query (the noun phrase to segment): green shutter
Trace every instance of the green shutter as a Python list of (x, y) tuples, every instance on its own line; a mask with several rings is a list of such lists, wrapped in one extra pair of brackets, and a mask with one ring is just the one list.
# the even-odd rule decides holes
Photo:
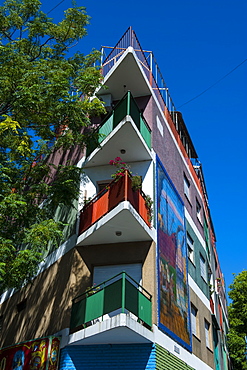
[(171, 353), (162, 347), (160, 345), (156, 344), (156, 370), (196, 370), (190, 366), (186, 363)]

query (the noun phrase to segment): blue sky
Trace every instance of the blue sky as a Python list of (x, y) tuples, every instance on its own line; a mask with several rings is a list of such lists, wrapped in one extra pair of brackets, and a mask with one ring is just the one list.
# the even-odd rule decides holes
[[(247, 202), (246, 188), (247, 180), (247, 147), (246, 143), (247, 129), (247, 61), (220, 82), (196, 99), (184, 105), (188, 101), (208, 88), (232, 70), (247, 58), (247, 0), (205, 0), (139, 1), (127, 0), (120, 2), (110, 0), (106, 1), (78, 0), (77, 5), (86, 7), (87, 13), (92, 17), (88, 30), (88, 36), (73, 50), (87, 53), (93, 48), (98, 49), (102, 46), (114, 46), (129, 26), (133, 27), (143, 49), (153, 51), (176, 107), (181, 111), (202, 164), (209, 198), (209, 203), (217, 239), (217, 246), (221, 267), (225, 276), (227, 286), (233, 281), (232, 273), (238, 273), (247, 268), (246, 216)], [(57, 20), (62, 16), (64, 10), (71, 6), (71, 0), (43, 1), (42, 9), (46, 12), (57, 6), (49, 15)]]

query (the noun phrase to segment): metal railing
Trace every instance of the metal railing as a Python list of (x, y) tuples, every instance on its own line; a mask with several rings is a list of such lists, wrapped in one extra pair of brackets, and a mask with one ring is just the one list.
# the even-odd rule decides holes
[(70, 331), (74, 332), (82, 328), (86, 327), (86, 324), (93, 324), (96, 319), (104, 320), (108, 314), (107, 318), (120, 313), (131, 313), (136, 316), (137, 321), (145, 325), (150, 329), (152, 325), (152, 295), (140, 285), (129, 275), (125, 272), (122, 272), (98, 285), (93, 287), (82, 294), (73, 299), (70, 326)]

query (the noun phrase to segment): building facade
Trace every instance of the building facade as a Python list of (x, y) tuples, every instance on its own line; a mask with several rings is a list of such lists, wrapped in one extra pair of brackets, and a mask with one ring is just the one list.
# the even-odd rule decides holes
[[(215, 235), (208, 204), (207, 194), (201, 165), (181, 113), (176, 110), (152, 53), (143, 51), (133, 30), (129, 28), (115, 47), (102, 49), (102, 71), (106, 88), (100, 87), (96, 94), (105, 104), (107, 116), (92, 121), (92, 128), (98, 133), (98, 137), (85, 152), (75, 156), (78, 166), (83, 166), (84, 172), (81, 182), (81, 195), (72, 209), (60, 208), (55, 216), (68, 223), (67, 232), (68, 240), (55, 250), (50, 251), (33, 282), (18, 291), (7, 291), (1, 297), (0, 319), (1, 323), (1, 335), (0, 370), (12, 369), (17, 353), (24, 369), (34, 368), (83, 370), (88, 369), (178, 369), (223, 370), (230, 369), (226, 344), (226, 335), (228, 327), (225, 287), (216, 249)], [(35, 357), (37, 367), (29, 367)]]

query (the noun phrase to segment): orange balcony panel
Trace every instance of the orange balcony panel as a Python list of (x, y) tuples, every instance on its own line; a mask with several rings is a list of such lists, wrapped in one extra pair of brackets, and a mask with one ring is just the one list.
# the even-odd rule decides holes
[(109, 207), (108, 209), (109, 211), (116, 207), (119, 203), (125, 200), (126, 200), (125, 195), (125, 184), (126, 180), (125, 177), (126, 176), (122, 177), (117, 181), (113, 182), (109, 188), (108, 194), (109, 200)]
[(109, 186), (98, 194), (86, 205), (83, 208), (80, 215), (80, 219), (79, 234), (83, 232), (114, 208), (121, 202), (126, 200), (130, 202), (134, 208), (139, 214), (150, 228), (149, 210), (146, 205), (145, 201), (145, 197), (144, 193), (140, 190), (133, 190), (131, 186), (132, 184), (131, 175), (126, 171), (124, 176), (118, 180), (114, 180)]
[(92, 220), (91, 222), (93, 223), (97, 221), (102, 215), (102, 214), (106, 214), (108, 211), (108, 193), (105, 193), (95, 202), (93, 204)]
[(147, 213), (147, 207), (145, 201), (145, 200), (139, 191), (139, 213), (140, 215), (149, 226), (150, 226), (150, 216), (148, 211)]

